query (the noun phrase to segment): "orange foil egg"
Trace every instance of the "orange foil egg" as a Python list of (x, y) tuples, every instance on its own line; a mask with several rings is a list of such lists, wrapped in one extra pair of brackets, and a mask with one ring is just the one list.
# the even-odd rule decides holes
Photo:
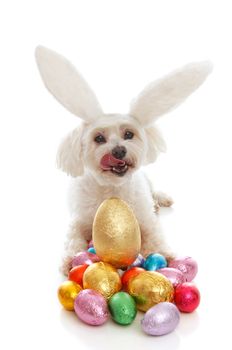
[(85, 271), (88, 267), (90, 265), (85, 264), (83, 265), (75, 266), (69, 271), (68, 278), (70, 281), (74, 281), (75, 282), (81, 286), (83, 285), (83, 275)]

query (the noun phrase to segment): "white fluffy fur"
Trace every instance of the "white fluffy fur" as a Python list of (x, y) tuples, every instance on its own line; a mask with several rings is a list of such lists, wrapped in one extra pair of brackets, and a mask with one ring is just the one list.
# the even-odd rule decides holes
[[(85, 120), (63, 140), (58, 151), (57, 163), (60, 168), (73, 177), (70, 193), (70, 205), (72, 217), (61, 270), (65, 274), (69, 271), (71, 258), (78, 252), (87, 248), (87, 241), (91, 239), (92, 233), (92, 224), (97, 209), (103, 200), (115, 196), (122, 198), (132, 207), (140, 225), (142, 238), (142, 254), (146, 255), (152, 252), (159, 252), (169, 258), (173, 256), (160, 231), (156, 213), (153, 208), (160, 205), (169, 206), (172, 202), (170, 198), (161, 193), (153, 193), (151, 185), (142, 171), (141, 167), (150, 163), (154, 162), (159, 152), (165, 150), (165, 144), (157, 128), (150, 124), (160, 116), (179, 104), (201, 85), (211, 70), (211, 65), (205, 62), (191, 64), (148, 86), (132, 104), (130, 113), (125, 115), (119, 114), (104, 114), (99, 106), (95, 96), (86, 83), (68, 61), (54, 52), (40, 46), (36, 51), (37, 62), (45, 84), (55, 97), (67, 108), (73, 113)], [(100, 161), (104, 155), (110, 153), (115, 146), (123, 146), (128, 150), (124, 159), (128, 165), (128, 171), (121, 178), (110, 171), (101, 170)], [(106, 142), (98, 145), (94, 140), (99, 133), (105, 136)], [(124, 133), (129, 130), (134, 133), (134, 138), (124, 140)]]

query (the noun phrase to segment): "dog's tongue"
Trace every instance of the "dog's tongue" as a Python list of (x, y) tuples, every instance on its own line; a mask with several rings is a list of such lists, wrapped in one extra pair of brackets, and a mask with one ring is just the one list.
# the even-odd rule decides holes
[(122, 168), (126, 163), (126, 162), (120, 159), (115, 158), (112, 154), (108, 153), (110, 154), (105, 154), (102, 158), (100, 164), (102, 169), (105, 170), (109, 170), (113, 167), (121, 166)]

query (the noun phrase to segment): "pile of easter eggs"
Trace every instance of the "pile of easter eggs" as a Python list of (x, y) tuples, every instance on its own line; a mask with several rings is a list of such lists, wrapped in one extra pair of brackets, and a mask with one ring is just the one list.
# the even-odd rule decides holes
[(200, 300), (200, 292), (192, 282), (197, 273), (197, 264), (195, 260), (189, 257), (175, 259), (167, 263), (165, 257), (158, 253), (153, 253), (145, 258), (140, 254), (141, 237), (138, 223), (132, 210), (127, 203), (118, 198), (111, 198), (104, 201), (97, 210), (93, 225), (93, 241), (90, 242), (88, 251), (80, 252), (73, 258), (68, 280), (62, 283), (58, 290), (58, 299), (65, 309), (75, 311), (78, 318), (86, 324), (98, 326), (103, 324), (111, 317), (117, 324), (128, 325), (132, 323), (136, 316), (138, 310), (145, 313), (141, 321), (142, 330), (149, 335), (164, 335), (174, 330), (180, 321), (180, 312), (192, 312), (198, 307)]

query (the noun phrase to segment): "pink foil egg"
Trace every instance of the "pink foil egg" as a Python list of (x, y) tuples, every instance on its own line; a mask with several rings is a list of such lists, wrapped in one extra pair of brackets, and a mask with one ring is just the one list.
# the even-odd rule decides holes
[(99, 257), (95, 254), (88, 252), (79, 252), (81, 253), (77, 253), (72, 260), (72, 264), (71, 262), (72, 268), (76, 266), (85, 264), (90, 265), (96, 262), (98, 262), (100, 261)]
[(106, 300), (102, 295), (95, 291), (90, 289), (85, 289), (80, 292), (76, 298), (74, 302), (74, 309), (76, 314), (80, 320), (87, 324), (97, 326), (101, 325), (107, 321), (109, 314)]
[(197, 263), (193, 258), (189, 257), (184, 257), (180, 258), (177, 258), (171, 261), (170, 262), (168, 266), (169, 267), (175, 268), (181, 271), (185, 277), (187, 282), (191, 282), (194, 278), (196, 275), (198, 271), (198, 267)]
[(173, 286), (176, 287), (176, 286), (185, 282), (186, 282), (186, 279), (183, 273), (179, 270), (175, 268), (166, 267), (168, 268), (164, 268), (157, 270), (157, 271), (169, 279)]

